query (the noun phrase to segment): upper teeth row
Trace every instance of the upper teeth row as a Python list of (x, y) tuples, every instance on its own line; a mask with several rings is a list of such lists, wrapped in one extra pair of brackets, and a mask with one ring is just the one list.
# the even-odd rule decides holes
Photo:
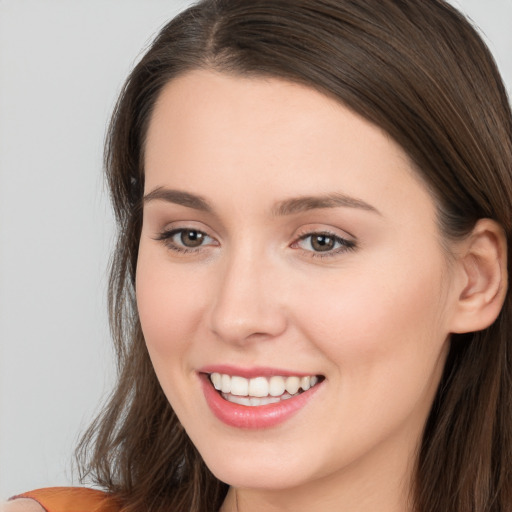
[(223, 393), (229, 393), (239, 396), (265, 397), (270, 395), (274, 397), (281, 396), (285, 391), (291, 395), (296, 394), (301, 388), (306, 391), (318, 383), (318, 377), (314, 376), (307, 376), (303, 377), (293, 376), (286, 377), (278, 376), (273, 376), (269, 378), (263, 377), (257, 377), (248, 379), (238, 376), (231, 376), (226, 374), (212, 373), (209, 377), (215, 388)]

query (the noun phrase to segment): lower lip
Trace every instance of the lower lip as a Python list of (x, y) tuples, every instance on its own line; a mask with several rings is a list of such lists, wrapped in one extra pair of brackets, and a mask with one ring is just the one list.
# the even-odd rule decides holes
[(259, 406), (245, 406), (227, 401), (220, 394), (213, 386), (208, 375), (204, 374), (200, 374), (203, 390), (207, 403), (215, 416), (224, 423), (230, 426), (246, 429), (262, 429), (272, 427), (284, 422), (304, 407), (316, 393), (322, 383), (319, 383), (309, 390), (286, 400), (276, 403)]

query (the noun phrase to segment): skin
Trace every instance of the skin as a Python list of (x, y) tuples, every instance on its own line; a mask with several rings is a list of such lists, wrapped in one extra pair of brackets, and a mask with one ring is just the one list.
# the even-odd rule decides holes
[[(167, 85), (159, 98), (149, 127), (145, 157), (146, 195), (161, 187), (198, 194), (212, 206), (209, 212), (159, 199), (145, 201), (136, 283), (138, 309), (148, 349), (162, 388), (213, 474), (233, 486), (222, 510), (235, 510), (235, 488), (240, 510), (407, 511), (413, 459), (445, 362), (458, 278), (442, 245), (432, 198), (413, 171), (407, 156), (386, 134), (335, 101), (311, 89), (276, 79), (242, 78), (203, 70), (187, 73)], [(196, 371), (204, 365), (227, 363), (246, 368), (255, 366), (276, 367), (326, 376), (322, 388), (300, 412), (279, 426), (254, 432), (227, 426), (215, 418), (205, 401)], [(289, 198), (340, 193), (365, 202), (376, 210), (346, 206), (306, 210), (288, 215), (275, 215), (276, 204)], [(304, 234), (328, 232), (354, 243), (355, 248), (319, 257)], [(178, 235), (170, 242), (157, 239), (166, 229), (196, 229), (208, 235), (201, 247), (185, 253), (174, 250), (183, 245)]]
[[(507, 292), (506, 239), (501, 226), (488, 219), (480, 219), (470, 235), (455, 244), (443, 239), (436, 223), (436, 205), (403, 152), (388, 136), (335, 101), (311, 89), (279, 80), (235, 77), (203, 70), (189, 73), (169, 83), (160, 96), (149, 127), (145, 157), (146, 195), (136, 282), (137, 303), (147, 346), (162, 388), (209, 468), (231, 487), (221, 511), (405, 512), (411, 510), (409, 499), (415, 456), (446, 358), (450, 333), (483, 330), (497, 318)], [(197, 370), (211, 364), (229, 364), (243, 368), (263, 366), (326, 377), (304, 408), (280, 425), (259, 430), (235, 428), (221, 423), (206, 405)], [(343, 194), (344, 206), (301, 202), (303, 209), (290, 211), (289, 198)], [(182, 229), (205, 233), (200, 244), (184, 253), (179, 232), (164, 240), (161, 233)], [(37, 512), (44, 509), (32, 500), (19, 499), (0, 506), (2, 512)], [(312, 244), (311, 233), (325, 233), (340, 240), (325, 253)], [(177, 194), (161, 194), (164, 189), (200, 195), (204, 203), (176, 201)]]
[(20, 498), (10, 502), (0, 503), (0, 512), (45, 512), (45, 509), (35, 501), (31, 499)]

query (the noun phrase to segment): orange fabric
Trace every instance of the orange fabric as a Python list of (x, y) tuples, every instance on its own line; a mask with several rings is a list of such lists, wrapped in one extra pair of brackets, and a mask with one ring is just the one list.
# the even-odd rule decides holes
[(11, 499), (22, 498), (30, 498), (36, 501), (48, 512), (121, 512), (121, 506), (105, 493), (101, 491), (92, 489), (76, 487), (54, 487), (40, 489), (24, 493), (16, 496)]

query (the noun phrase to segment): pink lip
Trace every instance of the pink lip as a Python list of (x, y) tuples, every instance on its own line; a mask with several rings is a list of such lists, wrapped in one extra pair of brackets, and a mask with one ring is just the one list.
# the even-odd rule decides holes
[[(284, 422), (304, 407), (316, 393), (317, 390), (322, 386), (323, 382), (318, 384), (306, 392), (297, 395), (292, 398), (272, 404), (252, 407), (235, 404), (224, 399), (219, 392), (215, 390), (207, 374), (201, 372), (200, 378), (206, 401), (215, 416), (224, 423), (230, 426), (246, 429), (262, 429), (272, 427)], [(240, 373), (234, 373), (228, 372), (233, 375), (240, 375)], [(276, 375), (283, 375), (283, 373), (279, 373)], [(264, 375), (259, 372), (259, 376)]]
[(242, 368), (229, 365), (211, 365), (200, 368), (197, 372), (201, 373), (217, 373), (243, 377), (248, 379), (262, 376), (266, 377), (277, 376), (296, 376), (300, 377), (314, 375), (314, 373), (305, 373), (276, 368), (262, 367)]

